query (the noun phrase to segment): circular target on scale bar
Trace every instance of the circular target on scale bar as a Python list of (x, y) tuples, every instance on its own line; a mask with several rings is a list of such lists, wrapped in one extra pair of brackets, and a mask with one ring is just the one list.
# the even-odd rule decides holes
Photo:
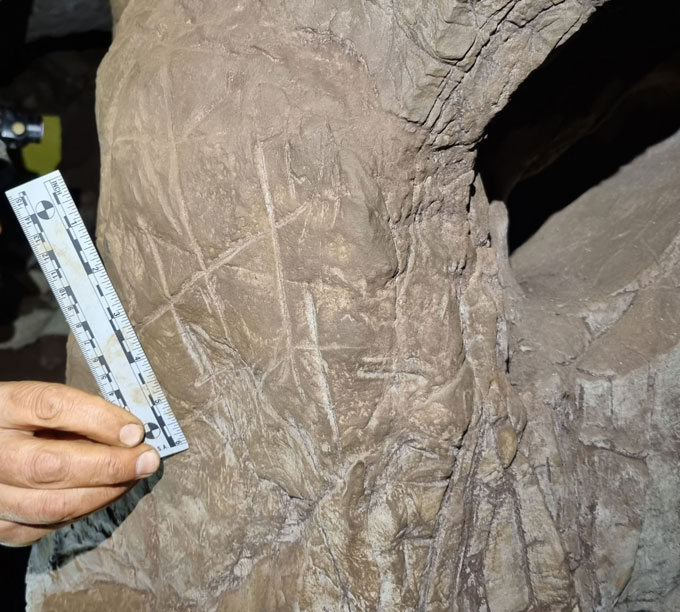
[(36, 211), (38, 216), (42, 219), (47, 220), (53, 217), (55, 213), (55, 209), (53, 204), (48, 201), (44, 200), (39, 202), (36, 206)]
[(159, 426), (155, 423), (149, 422), (145, 424), (145, 439), (149, 439), (152, 440), (158, 438), (161, 432)]

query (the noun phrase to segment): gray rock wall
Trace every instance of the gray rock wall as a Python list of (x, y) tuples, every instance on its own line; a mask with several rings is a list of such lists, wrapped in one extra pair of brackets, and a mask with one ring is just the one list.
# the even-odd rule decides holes
[(111, 10), (107, 0), (60, 0), (56, 2), (52, 0), (33, 0), (32, 12), (28, 23), (27, 40), (31, 41), (45, 37), (59, 37), (75, 33), (96, 30), (109, 31), (112, 25)]
[[(489, 203), (475, 168), (475, 148), (487, 125), (529, 73), (583, 24), (601, 2), (539, 0), (232, 3), (203, 0), (131, 0), (116, 3), (116, 40), (99, 72), (99, 124), (103, 163), (98, 245), (191, 445), (190, 451), (167, 461), (162, 478), (117, 506), (48, 537), (34, 550), (29, 578), (29, 610), (492, 610), (672, 610), (676, 604), (677, 442), (672, 406), (677, 405), (676, 260), (677, 216), (673, 214), (673, 140), (626, 169), (625, 179), (591, 192), (516, 254), (511, 270), (505, 245), (507, 218), (502, 202)], [(655, 187), (661, 204), (650, 217), (648, 201), (629, 187), (661, 159), (668, 169)], [(558, 252), (552, 247), (583, 209), (597, 209), (582, 242)], [(574, 284), (554, 282), (560, 264), (577, 279), (581, 268), (600, 270), (586, 294)], [(628, 239), (634, 235), (635, 252), (623, 263), (606, 258)], [(613, 230), (609, 207), (624, 198), (626, 215)], [(74, 354), (70, 379), (76, 384), (91, 384)]]

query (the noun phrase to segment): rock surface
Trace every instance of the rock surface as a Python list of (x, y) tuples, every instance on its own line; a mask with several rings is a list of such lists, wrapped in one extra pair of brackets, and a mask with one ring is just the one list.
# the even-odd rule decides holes
[(111, 11), (107, 0), (62, 0), (55, 2), (48, 0), (32, 0), (31, 16), (28, 23), (27, 40), (35, 40), (45, 37), (59, 37), (80, 32), (87, 32), (95, 30), (107, 31), (111, 29)]
[(679, 600), (673, 590), (680, 576), (680, 483), (676, 474), (680, 437), (676, 424), (680, 381), (680, 221), (678, 175), (680, 160), (680, 132), (649, 150), (549, 220), (540, 231), (513, 256), (513, 269), (526, 294), (515, 315), (510, 379), (521, 384), (529, 415), (523, 441), (532, 447), (531, 461), (541, 483), (547, 506), (576, 537), (566, 551), (579, 589), (582, 610), (676, 610)]
[[(99, 124), (103, 162), (98, 245), (192, 448), (167, 462), (161, 480), (139, 486), (126, 500), (42, 541), (34, 550), (28, 578), (28, 610), (258, 610), (371, 611), (676, 610), (680, 599), (680, 481), (673, 461), (678, 455), (678, 260), (680, 256), (677, 169), (680, 137), (657, 146), (555, 217), (507, 263), (505, 207), (488, 201), (475, 170), (475, 144), (521, 82), (604, 3), (592, 0), (528, 0), (227, 3), (216, 0), (133, 0), (115, 2), (116, 39), (99, 73)], [(74, 354), (71, 381), (92, 385)]]

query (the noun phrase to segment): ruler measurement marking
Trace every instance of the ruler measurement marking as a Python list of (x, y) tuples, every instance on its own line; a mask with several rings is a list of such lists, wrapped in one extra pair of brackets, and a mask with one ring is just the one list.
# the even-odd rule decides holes
[[(116, 318), (124, 316), (124, 312), (121, 304), (114, 315), (109, 298), (115, 298), (114, 308), (118, 307), (115, 301), (119, 302), (118, 297), (111, 285), (108, 297), (102, 292), (99, 280), (95, 278), (93, 269), (89, 262), (84, 256), (83, 248), (75, 236), (75, 231), (69, 222), (65, 229), (79, 257), (80, 262), (86, 273), (87, 277), (103, 310), (109, 314), (108, 321), (129, 365), (135, 376), (140, 372), (137, 363), (140, 357), (133, 354), (123, 331), (117, 323)], [(175, 447), (174, 438), (165, 426), (165, 421), (157, 407), (157, 402), (150, 392), (145, 382), (141, 383), (145, 391), (143, 395), (157, 422), (161, 427), (161, 431), (170, 447)], [(90, 256), (97, 269), (104, 268), (94, 246)], [(64, 208), (55, 189), (52, 195), (57, 207)], [(49, 194), (49, 186), (54, 188), (53, 181), (45, 182), (45, 187)], [(60, 215), (63, 224), (63, 219), (68, 218), (64, 215)], [(133, 331), (128, 321), (128, 330)], [(70, 203), (74, 205), (72, 199)]]
[[(123, 408), (128, 408), (128, 404), (125, 399), (106, 359), (92, 331), (91, 327), (87, 323), (86, 331), (90, 336), (90, 343), (97, 353), (94, 359), (99, 362), (104, 371), (103, 374), (94, 374), (98, 384), (103, 393), (109, 392), (121, 403)], [(66, 220), (65, 226), (66, 232), (70, 239), (88, 276), (91, 272), (91, 268), (87, 262), (83, 261), (82, 253), (82, 249), (79, 242), (75, 240), (71, 233), (73, 227), (64, 214), (59, 216), (63, 226)], [(44, 187), (48, 194), (50, 194), (49, 186), (55, 190), (51, 193), (52, 199), (59, 207), (64, 208), (58, 196), (58, 187), (56, 190), (53, 182), (45, 182)], [(77, 308), (77, 300), (69, 282), (67, 293), (73, 297), (74, 302), (73, 306)], [(112, 390), (102, 389), (100, 385), (105, 385), (104, 378), (111, 384)], [(78, 321), (82, 324), (84, 321), (84, 316), (82, 321)]]
[[(71, 303), (64, 309), (64, 314), (71, 328), (80, 326), (90, 336), (89, 341), (93, 350), (98, 353), (103, 366), (111, 374), (110, 369), (92, 332), (89, 325), (80, 315), (77, 321), (71, 323), (73, 307), (78, 303), (70, 283), (57, 258), (50, 240), (45, 235), (44, 230), (39, 222), (33, 222), (39, 230), (40, 242), (45, 249), (44, 253), (49, 257), (43, 259), (46, 265), (52, 265), (51, 283), (48, 276), (48, 282), (53, 292), (65, 295)], [(34, 211), (26, 218), (32, 220), (37, 219), (37, 215), (34, 207), (30, 202), (25, 192), (22, 192), (21, 200), (25, 208)], [(97, 383), (103, 393), (111, 395), (102, 385), (99, 375), (93, 372)], [(121, 394), (122, 407), (127, 408), (127, 404)], [(109, 381), (117, 385), (110, 375)], [(77, 340), (79, 335), (74, 332)], [(61, 286), (55, 286), (58, 281)], [(63, 284), (65, 279), (67, 284)]]
[(104, 397), (132, 412), (146, 423), (147, 439), (164, 456), (186, 449), (188, 445), (120, 301), (65, 184), (58, 171), (7, 192), (8, 198), (44, 272)]

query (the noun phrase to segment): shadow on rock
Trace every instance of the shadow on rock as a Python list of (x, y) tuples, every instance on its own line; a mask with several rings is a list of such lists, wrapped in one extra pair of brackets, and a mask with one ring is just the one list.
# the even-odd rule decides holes
[(28, 574), (36, 575), (53, 571), (69, 563), (78, 556), (95, 548), (109, 538), (134, 510), (143, 497), (150, 493), (163, 476), (163, 463), (155, 475), (141, 481), (124, 496), (113, 504), (83, 519), (56, 531), (43, 539), (33, 547), (29, 561)]

